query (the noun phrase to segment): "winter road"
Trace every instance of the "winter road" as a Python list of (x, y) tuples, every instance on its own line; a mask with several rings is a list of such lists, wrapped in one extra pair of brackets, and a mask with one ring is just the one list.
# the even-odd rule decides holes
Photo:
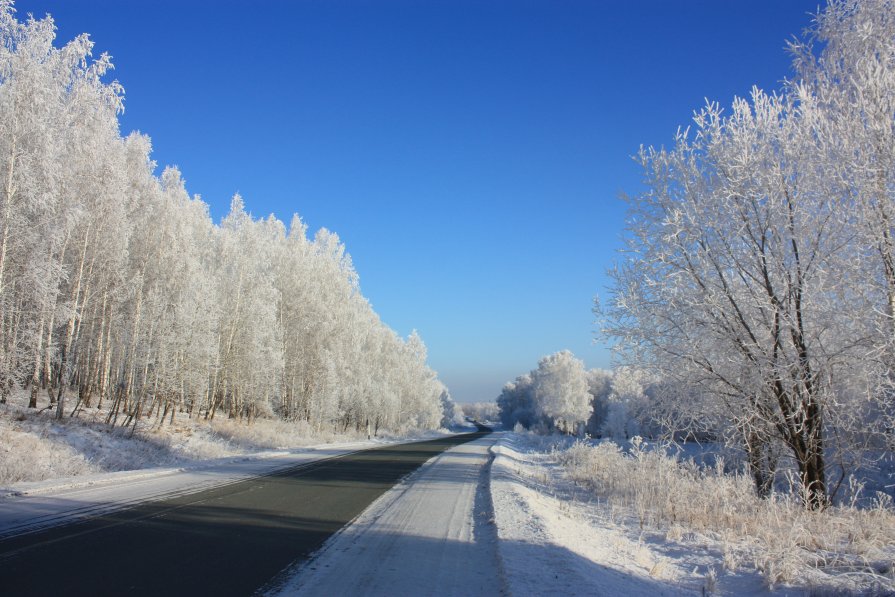
[(354, 522), (333, 538), (317, 556), (281, 586), (273, 588), (273, 594), (279, 597), (331, 595), (362, 595), (366, 597), (389, 597), (400, 595), (449, 597), (496, 596), (507, 594), (506, 584), (498, 554), (498, 536), (490, 490), (491, 448), (500, 434), (494, 434), (455, 447), (440, 454), (378, 500)]
[(0, 540), (0, 592), (4, 595), (251, 595), (318, 549), (326, 539), (353, 519), (401, 479), (443, 451), (480, 438), (488, 433), (487, 429), (475, 433), (366, 450), (161, 501), (151, 502), (66, 525)]

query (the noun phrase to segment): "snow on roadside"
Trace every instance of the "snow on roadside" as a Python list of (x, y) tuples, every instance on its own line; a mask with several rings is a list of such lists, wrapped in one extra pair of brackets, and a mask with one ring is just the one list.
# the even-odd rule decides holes
[(506, 433), (492, 449), (491, 492), (499, 541), (499, 549), (511, 595), (523, 595), (540, 593), (572, 595), (676, 595), (687, 590), (700, 590), (691, 574), (654, 551), (649, 544), (629, 534), (621, 527), (596, 518), (592, 508), (573, 499), (574, 489), (561, 480), (560, 471), (539, 448), (519, 434)]
[(207, 422), (178, 413), (173, 422), (157, 429), (141, 422), (136, 432), (106, 425), (104, 411), (84, 410), (78, 417), (55, 420), (50, 413), (25, 408), (14, 396), (10, 403), (0, 406), (0, 536), (61, 524), (75, 518), (113, 511), (145, 500), (155, 500), (214, 487), (288, 467), (300, 465), (380, 445), (428, 439), (452, 433), (444, 430), (385, 436), (369, 439), (361, 435), (313, 434), (301, 425), (259, 420), (250, 425), (226, 420)]
[[(527, 433), (506, 433), (491, 451), (494, 455), (491, 485), (501, 555), (513, 595), (533, 593), (545, 577), (553, 584), (543, 592), (554, 594), (615, 594), (636, 595), (659, 594), (765, 595), (769, 593), (827, 595), (887, 595), (891, 566), (877, 573), (876, 582), (868, 582), (868, 572), (847, 564), (856, 557), (848, 554), (859, 546), (842, 544), (839, 553), (825, 552), (823, 561), (791, 571), (789, 584), (782, 581), (768, 582), (768, 565), (781, 566), (796, 560), (813, 545), (810, 538), (795, 552), (767, 553), (759, 538), (737, 538), (732, 532), (691, 529), (676, 523), (667, 528), (643, 522), (645, 515), (573, 481), (564, 465), (572, 441), (566, 438), (539, 436)], [(893, 556), (893, 546), (880, 545), (875, 557)], [(712, 500), (708, 489), (694, 500)], [(666, 483), (656, 477), (653, 482)]]
[[(109, 473), (150, 469), (180, 469), (206, 465), (211, 461), (221, 462), (232, 458), (264, 457), (284, 451), (324, 445), (352, 443), (368, 440), (364, 434), (316, 432), (303, 422), (288, 422), (260, 419), (250, 424), (220, 418), (211, 422), (178, 412), (173, 421), (156, 427), (154, 418), (141, 421), (136, 430), (105, 424), (106, 410), (82, 409), (77, 416), (56, 420), (50, 411), (25, 408), (27, 398), (24, 392), (13, 393), (8, 404), (0, 405), (0, 495), (30, 492), (57, 485), (60, 479), (65, 486), (96, 483), (95, 479)], [(363, 445), (437, 437), (448, 430), (400, 435), (383, 435)]]

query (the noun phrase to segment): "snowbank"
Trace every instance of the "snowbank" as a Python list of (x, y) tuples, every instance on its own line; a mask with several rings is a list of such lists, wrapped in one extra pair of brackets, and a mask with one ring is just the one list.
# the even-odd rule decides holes
[(699, 591), (702, 580), (662, 555), (636, 535), (632, 537), (623, 526), (603, 516), (590, 504), (581, 500), (573, 485), (562, 479), (562, 472), (538, 438), (507, 432), (492, 448), (491, 493), (499, 541), (499, 553), (505, 571), (510, 595), (545, 594), (568, 595), (677, 595), (684, 591)]
[[(705, 524), (711, 511), (726, 512), (732, 520), (733, 510), (744, 505), (711, 503), (720, 499), (712, 487), (712, 473), (698, 478), (690, 486), (688, 511), (679, 503), (675, 523), (660, 523), (655, 512), (648, 511), (657, 496), (681, 490), (682, 479), (674, 479), (673, 458), (663, 464), (655, 454), (649, 470), (638, 470), (637, 458), (605, 444), (597, 449), (562, 438), (547, 438), (526, 433), (505, 433), (492, 449), (491, 491), (499, 540), (499, 551), (511, 594), (606, 594), (649, 595), (707, 594), (756, 595), (779, 589), (835, 594), (892, 594), (895, 547), (890, 540), (892, 513), (809, 513), (805, 516), (826, 516), (826, 526), (841, 529), (851, 520), (851, 534), (831, 548), (828, 537), (810, 536), (804, 520), (754, 522), (754, 527), (791, 528), (791, 532), (772, 543), (762, 534), (746, 535)], [(862, 526), (877, 538), (875, 545), (859, 545)], [(614, 458), (583, 462), (583, 454), (605, 452)], [(876, 531), (864, 522), (877, 519)], [(637, 499), (620, 500), (622, 493)], [(733, 488), (741, 481), (727, 479)], [(763, 512), (750, 506), (756, 517)], [(687, 523), (688, 516), (701, 524)]]

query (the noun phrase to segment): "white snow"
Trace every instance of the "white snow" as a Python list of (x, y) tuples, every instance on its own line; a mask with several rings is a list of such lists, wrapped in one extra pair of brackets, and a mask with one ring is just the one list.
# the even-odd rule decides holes
[(354, 522), (331, 539), (310, 563), (300, 568), (276, 590), (275, 595), (362, 594), (367, 596), (412, 594), (417, 595), (676, 595), (684, 591), (698, 591), (702, 581), (614, 526), (598, 526), (583, 506), (556, 492), (553, 477), (559, 472), (540, 465), (536, 447), (520, 445), (520, 435), (500, 432), (442, 453), (379, 499)]
[(588, 505), (572, 500), (571, 488), (557, 484), (559, 471), (546, 465), (536, 446), (525, 443), (522, 435), (504, 432), (493, 449), (494, 457), (491, 474), (491, 490), (499, 539), (499, 552), (505, 571), (510, 595), (546, 594), (565, 595), (673, 595), (700, 590), (684, 569), (658, 554), (639, 538), (630, 536), (617, 526), (600, 520)]
[(526, 446), (519, 434), (500, 432), (452, 449), (435, 458), (384, 495), (352, 523), (328, 541), (311, 562), (297, 569), (271, 593), (277, 595), (362, 594), (366, 596), (411, 595), (672, 595), (699, 590), (702, 581), (615, 526), (597, 526), (584, 507), (556, 491), (554, 476), (559, 473), (540, 464), (536, 446)]
[[(644, 516), (571, 481), (568, 472), (561, 464), (563, 451), (572, 441), (566, 438), (542, 437), (528, 433), (504, 433), (493, 449), (495, 456), (491, 473), (491, 489), (499, 538), (499, 550), (510, 594), (655, 595), (702, 594), (725, 595), (802, 594), (889, 594), (887, 588), (892, 582), (892, 566), (875, 574), (844, 565), (856, 557), (848, 555), (858, 544), (840, 546), (840, 553), (818, 551), (816, 566), (805, 562), (815, 543), (802, 533), (792, 552), (776, 553), (777, 545), (791, 545), (786, 541), (767, 543), (763, 537), (740, 537), (730, 531), (686, 528), (683, 523), (666, 528), (643, 522)], [(876, 560), (888, 556), (891, 563), (895, 554), (891, 544), (874, 551)], [(705, 504), (714, 497), (708, 486), (694, 499)], [(788, 581), (768, 582), (786, 567)], [(831, 525), (841, 525), (840, 514), (826, 514)], [(652, 483), (665, 483), (656, 476)], [(639, 481), (631, 479), (632, 488)]]

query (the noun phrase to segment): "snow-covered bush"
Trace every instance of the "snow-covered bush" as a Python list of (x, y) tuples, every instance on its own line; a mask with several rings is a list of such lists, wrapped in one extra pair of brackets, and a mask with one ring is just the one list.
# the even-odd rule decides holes
[(562, 351), (542, 358), (536, 369), (506, 384), (497, 400), (503, 425), (509, 429), (519, 424), (529, 429), (537, 429), (547, 432), (555, 430), (565, 433), (582, 434), (591, 415), (593, 398), (588, 391), (588, 378), (582, 361), (577, 359), (568, 351)]

